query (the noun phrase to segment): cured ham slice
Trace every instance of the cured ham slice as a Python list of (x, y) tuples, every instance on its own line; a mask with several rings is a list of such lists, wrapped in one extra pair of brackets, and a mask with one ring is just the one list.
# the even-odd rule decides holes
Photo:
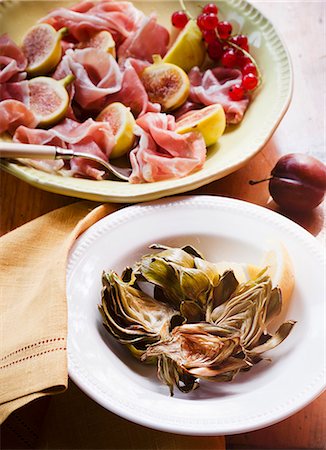
[(120, 46), (118, 50), (118, 54), (119, 60), (130, 57), (146, 60), (152, 62), (152, 55), (157, 54), (164, 56), (167, 50), (169, 39), (169, 32), (162, 26), (157, 23), (157, 17), (154, 15), (143, 19), (139, 29), (129, 35), (126, 39)]
[(138, 29), (139, 24), (144, 17), (144, 14), (136, 8), (129, 2), (121, 2), (106, 0), (97, 3), (89, 1), (83, 2), (70, 9), (64, 8), (59, 8), (51, 12), (39, 21), (48, 23), (58, 30), (63, 27), (68, 27), (70, 34), (79, 41), (85, 41), (98, 31), (105, 30), (110, 31), (113, 36), (117, 44), (125, 39), (130, 33)]
[(82, 108), (94, 110), (102, 109), (106, 103), (106, 96), (117, 92), (121, 89), (122, 81), (122, 75), (119, 67), (116, 61), (112, 55), (99, 49), (93, 48), (84, 48), (86, 49), (68, 50), (59, 65), (53, 77), (59, 80), (71, 73), (75, 76), (74, 86), (73, 88), (74, 92), (69, 94), (74, 97), (74, 99)]
[(190, 71), (189, 76), (191, 87), (189, 98), (189, 100), (197, 104), (201, 104), (207, 106), (213, 104), (220, 103), (225, 111), (227, 123), (236, 124), (241, 121), (249, 103), (249, 98), (245, 98), (240, 101), (233, 101), (229, 99), (228, 92), (230, 88), (241, 81), (241, 72), (236, 69), (227, 69), (219, 67), (211, 70), (206, 70), (204, 73), (200, 72), (199, 68), (195, 67)]
[[(91, 119), (89, 119), (83, 123), (79, 123), (70, 119), (65, 119), (63, 122), (49, 130), (32, 130), (25, 127), (20, 127), (17, 129), (13, 139), (17, 142), (39, 144), (56, 145), (65, 148), (70, 148), (74, 150), (96, 155), (107, 161), (115, 142), (110, 125), (105, 122), (96, 122)], [(96, 179), (102, 179), (105, 172), (99, 168), (97, 164), (85, 159), (77, 158), (70, 161), (71, 175), (81, 175)]]
[[(23, 78), (21, 73), (26, 69), (27, 64), (27, 60), (21, 49), (11, 40), (7, 34), (3, 34), (5, 35), (0, 36), (0, 83), (11, 81), (18, 81)], [(21, 76), (17, 80), (17, 75)], [(22, 75), (26, 77), (26, 74)]]
[(205, 161), (206, 155), (206, 148), (204, 140), (201, 134), (193, 132), (182, 135), (175, 132), (175, 120), (173, 116), (164, 114), (152, 113), (147, 113), (137, 120), (137, 126), (134, 134), (140, 137), (139, 143), (137, 147), (130, 152), (130, 159), (132, 167), (132, 173), (129, 180), (131, 183), (154, 182), (174, 178), (181, 178), (202, 167)]
[(37, 120), (33, 112), (29, 110), (27, 106), (23, 103), (19, 101), (15, 100), (5, 100), (0, 103), (0, 133), (3, 133), (7, 131), (12, 134), (13, 134), (20, 125), (24, 125), (28, 127), (34, 128), (37, 124)]
[(146, 91), (138, 75), (137, 71), (139, 72), (141, 67), (145, 68), (148, 64), (148, 63), (131, 59), (125, 61), (124, 65), (121, 90), (108, 98), (108, 103), (121, 102), (128, 106), (136, 117), (147, 112), (160, 112), (161, 108), (159, 104), (150, 102)]
[(11, 99), (16, 100), (22, 102), (27, 106), (29, 106), (29, 87), (27, 81), (21, 81), (19, 82), (13, 82), (0, 84), (0, 101)]

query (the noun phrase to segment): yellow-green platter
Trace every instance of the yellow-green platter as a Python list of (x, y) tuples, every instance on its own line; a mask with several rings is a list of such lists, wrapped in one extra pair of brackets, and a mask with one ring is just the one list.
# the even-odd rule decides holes
[[(263, 75), (263, 83), (257, 91), (240, 125), (232, 127), (221, 137), (218, 145), (209, 148), (207, 159), (203, 169), (183, 178), (152, 183), (136, 184), (110, 180), (98, 181), (80, 178), (64, 177), (60, 175), (46, 173), (36, 169), (11, 162), (1, 161), (0, 167), (8, 172), (34, 186), (52, 192), (91, 200), (129, 203), (152, 200), (194, 189), (221, 178), (237, 170), (258, 153), (270, 138), (287, 110), (292, 96), (293, 75), (289, 54), (284, 44), (270, 21), (253, 6), (244, 0), (217, 1), (221, 17), (232, 22), (236, 31), (240, 31), (248, 36), (252, 53), (257, 61)], [(0, 4), (0, 28), (2, 33), (6, 32), (19, 44), (24, 33), (41, 17), (54, 8), (69, 5), (77, 2), (47, 1), (27, 1), (5, 0)], [(177, 1), (137, 1), (133, 4), (146, 13), (156, 12), (160, 23), (169, 27), (171, 13), (181, 8)], [(187, 2), (194, 15), (198, 14), (200, 4), (206, 1), (196, 0)]]

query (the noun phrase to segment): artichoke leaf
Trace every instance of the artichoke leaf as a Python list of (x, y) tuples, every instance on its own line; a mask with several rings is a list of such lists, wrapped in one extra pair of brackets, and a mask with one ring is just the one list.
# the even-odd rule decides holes
[(177, 386), (180, 391), (186, 393), (190, 392), (198, 387), (198, 380), (193, 376), (189, 374), (183, 369), (177, 365), (175, 361), (171, 360), (170, 358), (165, 355), (161, 355), (158, 360), (158, 369), (157, 373), (160, 380), (169, 387), (170, 395), (173, 396), (174, 394), (174, 386)]
[(161, 288), (168, 302), (179, 308), (182, 301), (191, 300), (198, 302), (205, 306), (210, 297), (212, 288), (210, 281), (206, 274), (200, 270), (193, 268), (188, 268), (166, 261), (161, 258), (154, 257), (150, 260), (145, 260), (139, 268), (139, 272), (145, 280)]
[(154, 257), (149, 260), (143, 260), (139, 268), (139, 272), (146, 281), (162, 288), (168, 301), (169, 301), (174, 305), (178, 307), (181, 301), (184, 300), (182, 289), (180, 285), (179, 278), (178, 266), (168, 262), (163, 259)]
[(192, 300), (199, 303), (205, 307), (211, 295), (212, 287), (209, 279), (205, 273), (200, 270), (196, 269), (181, 269), (179, 273), (180, 273), (180, 283), (184, 299)]
[(205, 259), (203, 255), (194, 247), (190, 245), (188, 245), (183, 247), (182, 246), (182, 250), (191, 255), (195, 258), (198, 258), (203, 260)]
[[(155, 244), (149, 247), (155, 249), (162, 250), (163, 251), (147, 256), (152, 257), (156, 257), (161, 258), (168, 262), (174, 263), (183, 267), (192, 268), (194, 267), (194, 256), (189, 252), (184, 250), (184, 248), (174, 248), (158, 244)], [(187, 248), (189, 247), (184, 247)]]
[(187, 323), (193, 323), (202, 321), (204, 318), (204, 313), (201, 306), (199, 306), (196, 302), (192, 301), (183, 301), (180, 305), (180, 312), (183, 317), (187, 320)]
[(282, 307), (282, 297), (281, 290), (278, 288), (274, 288), (272, 291), (268, 302), (266, 314), (266, 324), (270, 323), (272, 319), (279, 315), (281, 313)]
[(268, 340), (263, 344), (258, 346), (247, 352), (248, 356), (255, 356), (270, 350), (274, 348), (287, 338), (296, 322), (294, 321), (285, 321), (279, 328), (274, 335), (273, 334), (269, 340)]
[(203, 259), (197, 257), (194, 259), (195, 267), (205, 273), (213, 287), (217, 286), (220, 279), (220, 276), (214, 263), (211, 263)]
[(137, 280), (136, 276), (132, 268), (130, 267), (126, 267), (122, 273), (121, 278), (124, 282), (129, 284), (129, 285), (133, 286), (136, 284)]
[(243, 359), (242, 360), (236, 359), (238, 358), (229, 357), (224, 363), (218, 366), (214, 367), (207, 367), (191, 369), (188, 371), (193, 375), (202, 378), (212, 378), (229, 372), (238, 371), (244, 369), (249, 369), (253, 366), (249, 362)]
[(213, 296), (212, 309), (213, 309), (226, 302), (235, 291), (239, 284), (232, 270), (227, 270), (229, 271), (224, 272), (217, 285), (213, 291)]

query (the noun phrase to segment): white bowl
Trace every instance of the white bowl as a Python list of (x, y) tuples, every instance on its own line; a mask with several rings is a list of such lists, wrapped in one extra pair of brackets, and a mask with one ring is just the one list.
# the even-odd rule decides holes
[[(67, 290), (69, 315), (68, 338), (69, 373), (74, 382), (99, 404), (125, 418), (146, 426), (170, 432), (194, 435), (212, 435), (241, 433), (270, 425), (287, 417), (303, 407), (321, 393), (325, 385), (324, 256), (316, 239), (299, 226), (280, 215), (255, 205), (232, 199), (207, 196), (192, 196), (165, 200), (124, 208), (102, 219), (88, 230), (77, 240), (70, 254), (67, 272)], [(176, 389), (175, 396), (170, 398), (168, 388), (157, 379), (155, 368), (144, 365), (133, 358), (126, 349), (112, 338), (104, 328), (97, 307), (101, 298), (101, 274), (104, 269), (113, 269), (120, 273), (125, 266), (132, 264), (148, 251), (148, 246), (154, 242), (174, 246), (193, 244), (211, 261), (227, 260), (258, 264), (264, 252), (267, 241), (272, 238), (284, 243), (293, 262), (296, 285), (287, 318), (298, 321), (289, 337), (278, 347), (270, 352), (271, 362), (263, 361), (247, 373), (240, 373), (232, 383), (201, 383), (200, 388), (189, 394), (182, 394)]]

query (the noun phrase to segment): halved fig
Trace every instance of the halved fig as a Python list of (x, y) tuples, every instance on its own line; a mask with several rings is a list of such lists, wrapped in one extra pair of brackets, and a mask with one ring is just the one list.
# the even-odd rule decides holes
[(155, 103), (159, 103), (164, 111), (168, 111), (176, 109), (184, 103), (189, 95), (190, 87), (189, 79), (184, 70), (174, 64), (164, 63), (159, 55), (154, 55), (153, 58), (154, 63), (148, 67), (142, 72), (141, 79), (151, 102)]

